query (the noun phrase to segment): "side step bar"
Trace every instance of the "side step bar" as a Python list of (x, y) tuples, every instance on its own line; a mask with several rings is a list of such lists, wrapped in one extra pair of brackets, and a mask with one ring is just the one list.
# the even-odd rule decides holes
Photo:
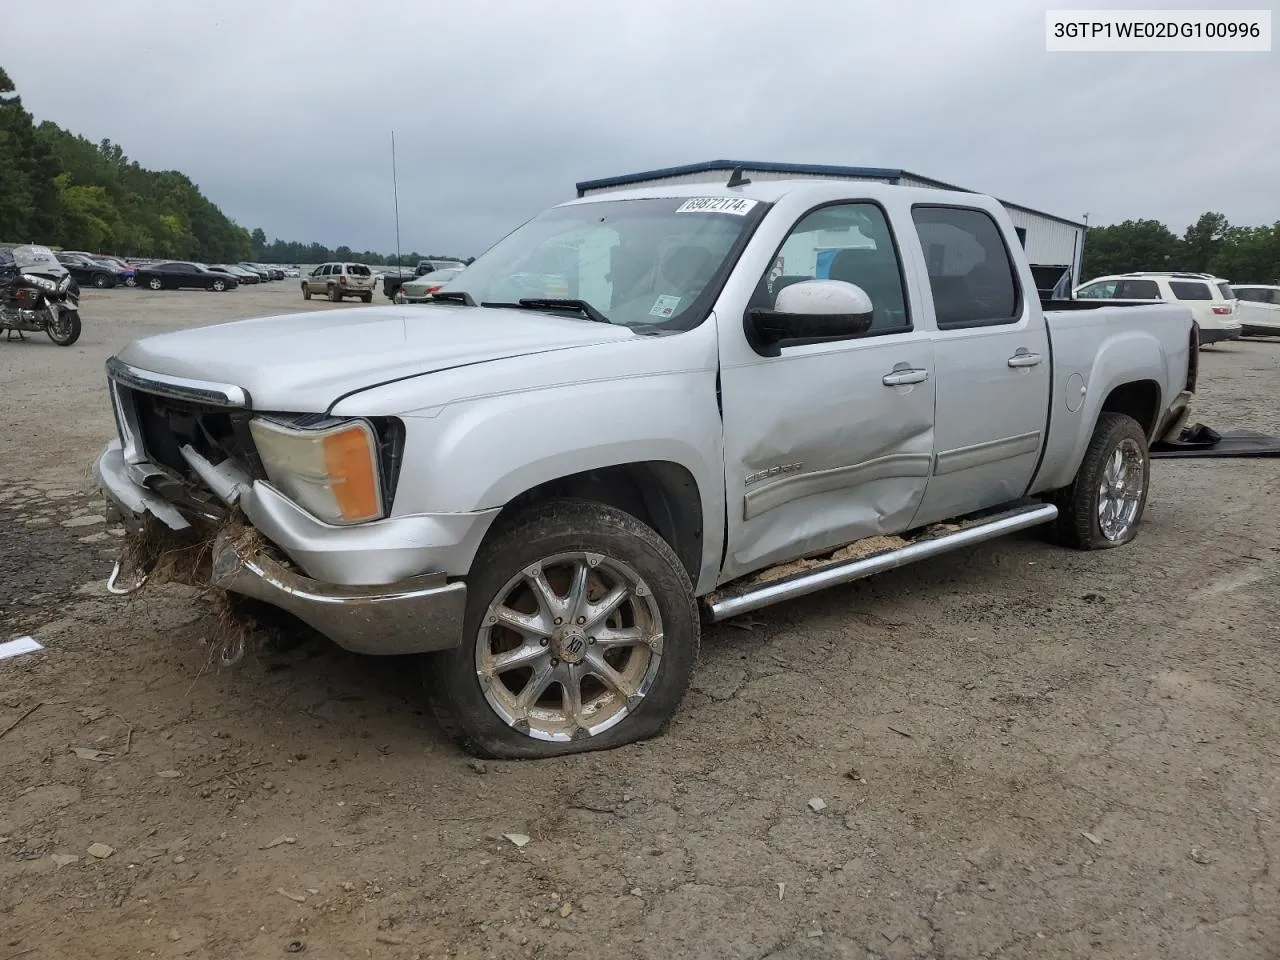
[(765, 583), (705, 605), (712, 622), (718, 622), (783, 601), (800, 597), (829, 587), (854, 581), (957, 549), (979, 543), (1054, 520), (1058, 514), (1057, 506), (1050, 504), (1033, 504), (989, 517), (956, 531), (910, 543), (902, 547), (859, 559), (835, 563), (783, 579)]

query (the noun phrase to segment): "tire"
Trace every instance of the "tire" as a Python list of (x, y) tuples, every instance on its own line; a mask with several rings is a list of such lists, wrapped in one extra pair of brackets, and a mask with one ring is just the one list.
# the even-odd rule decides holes
[(111, 285), (111, 279), (108, 275), (100, 273), (95, 273), (92, 277), (92, 283), (95, 288), (100, 289), (105, 289)]
[(219, 279), (216, 279), (211, 282), (211, 289), (216, 292), (222, 292), (226, 289), (226, 285), (224, 281)]
[(360, 298), (363, 303), (368, 304), (372, 302), (373, 296), (371, 292), (361, 294)]
[[(1125, 545), (1134, 539), (1144, 511), (1150, 481), (1150, 459), (1146, 435), (1138, 422), (1125, 414), (1105, 412), (1100, 416), (1080, 467), (1072, 484), (1053, 497), (1060, 512), (1053, 529), (1055, 539), (1063, 545), (1082, 550), (1105, 549)], [(1120, 489), (1128, 492), (1117, 502), (1120, 515), (1104, 524), (1104, 516), (1103, 487), (1115, 489), (1116, 465), (1119, 461), (1126, 472)], [(1140, 487), (1135, 496), (1132, 491), (1134, 483), (1140, 479)]]
[[(558, 500), (537, 504), (489, 534), (472, 564), (462, 642), (457, 648), (421, 658), (428, 701), (444, 730), (472, 755), (497, 758), (542, 758), (612, 748), (656, 736), (668, 725), (687, 689), (698, 654), (700, 623), (689, 576), (670, 546), (651, 527), (615, 508), (584, 500)], [(563, 607), (565, 624), (554, 628), (549, 603), (536, 601), (528, 572), (537, 568), (558, 602), (570, 602), (575, 581), (585, 584), (588, 602), (600, 600), (602, 591), (625, 588), (615, 612), (575, 630), (584, 621)], [(504, 601), (534, 609), (522, 620), (531, 627), (523, 635), (491, 619), (490, 608)], [(531, 666), (494, 671), (482, 685), (480, 670), (493, 653), (527, 650)], [(541, 709), (523, 719), (518, 701), (534, 682), (535, 670), (544, 671), (544, 693), (533, 702)], [(630, 642), (607, 648), (596, 637), (609, 631), (634, 631)], [(564, 679), (570, 678), (586, 711), (571, 715)], [(610, 668), (616, 687), (602, 682), (601, 663)], [(636, 640), (645, 636), (661, 638), (657, 645)], [(591, 719), (593, 733), (576, 721)]]
[(148, 282), (149, 288), (154, 291), (158, 291), (163, 289), (163, 281), (158, 277), (153, 277)]
[(126, 278), (124, 282), (126, 286), (132, 288), (137, 286), (137, 281), (135, 276), (131, 276)]
[(328, 297), (331, 302), (341, 302), (343, 299), (338, 287), (332, 285), (328, 287)]
[(75, 343), (80, 337), (82, 330), (82, 326), (78, 310), (73, 311), (64, 311), (68, 318), (66, 332), (56, 336), (52, 329), (46, 327), (46, 333), (55, 344), (66, 347)]
[(306, 283), (302, 283), (301, 288), (303, 299), (308, 301), (312, 298), (312, 294), (309, 287)]

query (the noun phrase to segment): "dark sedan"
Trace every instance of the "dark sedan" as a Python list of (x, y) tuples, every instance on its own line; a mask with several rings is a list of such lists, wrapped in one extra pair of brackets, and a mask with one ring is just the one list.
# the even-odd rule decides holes
[(181, 261), (167, 261), (139, 266), (137, 272), (137, 284), (152, 290), (195, 288), (219, 291), (234, 289), (239, 285), (235, 277), (210, 270), (201, 264)]
[(123, 271), (115, 265), (104, 261), (95, 260), (77, 253), (60, 253), (55, 256), (78, 283), (100, 289), (113, 288), (123, 281)]

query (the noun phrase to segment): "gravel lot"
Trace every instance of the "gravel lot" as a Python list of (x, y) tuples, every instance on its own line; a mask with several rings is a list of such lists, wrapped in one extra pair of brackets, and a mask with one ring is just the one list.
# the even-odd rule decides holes
[[(1055, 549), (1033, 535), (1014, 537), (780, 607), (708, 633), (694, 687), (668, 736), (611, 753), (537, 763), (472, 763), (446, 742), (420, 702), (411, 662), (353, 658), (316, 639), (265, 652), (232, 671), (210, 664), (208, 606), (178, 586), (123, 602), (102, 590), (116, 538), (102, 526), (86, 467), (113, 431), (102, 363), (130, 338), (182, 326), (305, 308), (294, 280), (227, 293), (88, 292), (84, 336), (74, 347), (0, 342), (4, 411), (0, 439), (0, 639), (32, 632), (48, 649), (0, 665), (0, 957), (383, 957), (730, 958), (1007, 957), (1263, 958), (1280, 956), (1280, 561), (1280, 461), (1156, 462), (1145, 529), (1131, 548), (1088, 555)], [(1234, 343), (1204, 354), (1198, 420), (1279, 432), (1280, 341)], [(313, 301), (309, 309), (368, 309)]]

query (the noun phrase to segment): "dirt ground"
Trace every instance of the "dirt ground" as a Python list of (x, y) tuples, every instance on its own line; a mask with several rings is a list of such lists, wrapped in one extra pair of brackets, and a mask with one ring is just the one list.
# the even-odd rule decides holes
[[(1280, 958), (1280, 460), (1156, 462), (1145, 529), (1130, 548), (1086, 555), (1049, 547), (1033, 534), (1007, 539), (783, 606), (708, 633), (694, 686), (669, 734), (645, 745), (553, 762), (473, 763), (449, 744), (423, 709), (411, 662), (354, 658), (316, 639), (266, 652), (229, 671), (212, 663), (208, 604), (177, 586), (127, 602), (103, 590), (116, 539), (101, 523), (86, 468), (112, 431), (102, 363), (129, 339), (173, 327), (304, 308), (294, 281), (222, 294), (108, 291), (84, 296), (85, 337), (67, 350), (42, 339), (0, 344), (0, 539), (0, 640), (30, 632), (47, 648), (0, 664), (0, 958), (330, 958), (856, 958)], [(1236, 342), (1204, 354), (1198, 417), (1214, 426), (1280, 431), (1280, 342)], [(313, 309), (368, 309), (312, 302)]]

